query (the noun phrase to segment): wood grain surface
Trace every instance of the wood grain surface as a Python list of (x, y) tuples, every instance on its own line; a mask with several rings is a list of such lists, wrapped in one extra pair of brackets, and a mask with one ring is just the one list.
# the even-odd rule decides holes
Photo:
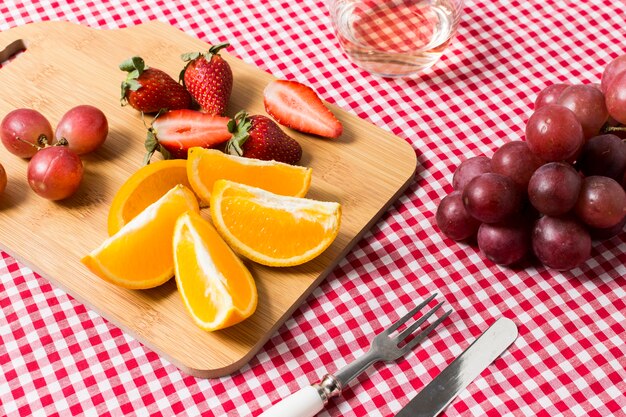
[[(301, 266), (286, 268), (270, 268), (247, 262), (258, 286), (259, 302), (256, 314), (239, 325), (212, 333), (204, 332), (195, 326), (185, 311), (173, 280), (156, 289), (136, 291), (115, 287), (92, 274), (78, 261), (105, 239), (108, 208), (116, 191), (127, 178), (141, 166), (144, 149), (145, 127), (141, 115), (129, 107), (121, 107), (119, 100), (120, 83), (125, 75), (117, 68), (120, 62), (133, 55), (142, 55), (147, 64), (164, 70), (176, 79), (183, 65), (180, 53), (208, 50), (209, 45), (166, 24), (157, 21), (129, 28), (114, 30), (95, 29), (64, 22), (44, 22), (25, 25), (0, 33), (0, 57), (5, 58), (26, 47), (0, 68), (0, 118), (15, 108), (25, 107), (37, 109), (47, 117), (54, 127), (66, 111), (79, 104), (92, 104), (104, 111), (109, 121), (110, 133), (104, 146), (95, 153), (84, 156), (85, 176), (77, 194), (61, 202), (46, 201), (31, 192), (26, 180), (27, 162), (0, 148), (0, 161), (7, 171), (10, 183), (0, 198), (0, 244), (3, 249), (137, 339), (187, 373), (200, 377), (213, 378), (229, 374), (248, 362), (276, 330), (327, 275), (389, 205), (413, 179), (417, 163), (414, 149), (405, 141), (336, 107), (330, 107), (344, 125), (344, 134), (337, 141), (315, 138), (285, 129), (304, 147), (301, 164), (314, 168), (309, 198), (340, 202), (344, 210), (339, 237), (321, 256)], [(228, 113), (231, 117), (239, 110), (263, 114), (262, 90), (273, 76), (224, 52), (223, 56), (232, 65), (235, 82)]]

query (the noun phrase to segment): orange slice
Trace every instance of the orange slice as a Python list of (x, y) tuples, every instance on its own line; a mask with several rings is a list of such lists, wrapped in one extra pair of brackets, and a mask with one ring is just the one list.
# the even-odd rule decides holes
[(176, 223), (173, 240), (176, 282), (184, 304), (196, 324), (204, 330), (212, 331), (231, 326), (247, 318), (255, 311), (257, 303), (257, 290), (252, 276), (241, 260), (226, 243), (212, 225), (199, 214), (195, 212), (188, 212), (181, 215)]
[(299, 197), (305, 196), (310, 186), (312, 169), (307, 167), (297, 166), (275, 161), (266, 161), (238, 156), (229, 155), (217, 150), (194, 147), (189, 150), (187, 172), (189, 181), (193, 189), (204, 203), (209, 203), (212, 187), (216, 180), (225, 179), (261, 188), (277, 194)]
[(107, 228), (110, 236), (114, 234), (125, 224), (149, 205), (156, 201), (177, 184), (181, 184), (191, 188), (187, 178), (186, 165), (186, 160), (178, 159), (156, 161), (142, 167), (129, 177), (127, 181), (122, 185), (115, 195), (109, 210)]
[(308, 261), (319, 255), (333, 242), (339, 231), (341, 216), (341, 207), (339, 203), (317, 201), (311, 199), (278, 195), (259, 188), (224, 180), (217, 180), (211, 193), (210, 210), (215, 227), (235, 251), (252, 260), (268, 266), (289, 266), (298, 265)]
[(174, 262), (172, 244), (174, 228), (177, 218), (183, 213), (190, 210), (200, 212), (197, 199), (193, 192), (182, 185), (176, 185), (162, 197), (148, 207), (127, 223), (116, 233), (104, 241), (100, 246), (84, 257), (81, 260), (91, 271), (103, 279), (114, 284), (131, 289), (142, 289), (155, 287), (168, 281), (174, 274)]

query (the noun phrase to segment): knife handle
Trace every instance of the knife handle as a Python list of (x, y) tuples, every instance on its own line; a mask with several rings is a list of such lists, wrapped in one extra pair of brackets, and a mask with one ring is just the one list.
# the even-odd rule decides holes
[(292, 394), (275, 404), (257, 417), (313, 417), (323, 409), (325, 403), (315, 386), (307, 386)]
[(319, 383), (303, 388), (280, 401), (258, 416), (259, 417), (313, 417), (322, 410), (330, 398), (337, 396), (341, 393), (341, 385), (337, 378), (331, 374), (327, 374)]

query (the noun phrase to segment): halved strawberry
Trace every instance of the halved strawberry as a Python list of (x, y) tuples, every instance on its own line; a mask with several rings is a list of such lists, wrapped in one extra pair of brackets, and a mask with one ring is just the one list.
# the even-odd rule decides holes
[(230, 119), (226, 117), (216, 116), (195, 110), (183, 109), (169, 111), (162, 114), (158, 114), (148, 131), (145, 146), (148, 152), (143, 163), (148, 164), (155, 150), (161, 152), (165, 159), (173, 158), (177, 159), (186, 158), (188, 150), (192, 147), (202, 147), (207, 148), (217, 146), (227, 141), (231, 136), (227, 126)]
[(313, 89), (296, 81), (276, 80), (269, 83), (264, 90), (264, 104), (267, 113), (275, 119), (278, 123), (301, 132), (313, 134), (324, 137), (333, 138), (339, 137), (343, 130), (341, 123), (325, 105)]

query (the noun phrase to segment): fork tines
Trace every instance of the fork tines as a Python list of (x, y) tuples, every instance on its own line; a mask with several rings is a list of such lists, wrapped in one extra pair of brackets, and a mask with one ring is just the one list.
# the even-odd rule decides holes
[[(441, 308), (444, 302), (440, 302), (434, 307), (400, 333), (396, 339), (398, 343), (402, 342), (415, 332), (418, 329), (434, 314)], [(390, 326), (385, 330), (382, 333), (388, 336), (413, 317), (424, 307), (438, 295), (435, 293), (416, 306)], [(453, 310), (448, 310), (434, 322), (425, 329), (415, 335), (413, 339), (409, 340), (402, 350), (410, 350), (428, 336), (429, 333), (433, 330), (451, 314)]]

